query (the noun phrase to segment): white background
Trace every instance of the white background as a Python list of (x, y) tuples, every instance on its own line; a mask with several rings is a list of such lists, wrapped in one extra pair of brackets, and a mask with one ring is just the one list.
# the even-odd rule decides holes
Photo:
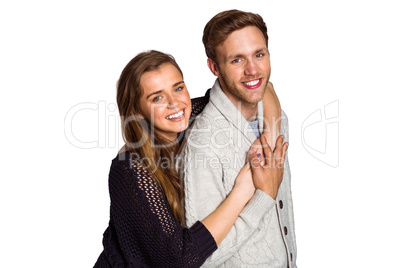
[[(402, 46), (400, 6), (395, 1), (315, 1), (263, 1), (140, 1), (9, 1), (0, 3), (0, 51), (1, 121), (0, 250), (2, 267), (92, 267), (102, 249), (102, 234), (108, 223), (109, 203), (107, 180), (111, 160), (122, 146), (115, 103), (115, 85), (121, 71), (131, 58), (143, 50), (156, 49), (173, 54), (183, 70), (191, 97), (201, 96), (213, 84), (214, 78), (208, 69), (201, 39), (204, 25), (215, 13), (233, 8), (260, 13), (268, 25), (272, 70), (271, 80), (289, 118), (290, 130), (289, 158), (291, 167), (299, 267), (387, 267), (400, 265), (401, 221), (400, 213), (401, 147), (400, 106)], [(313, 125), (307, 130), (303, 124), (314, 112), (333, 102), (331, 109), (339, 112), (325, 132), (325, 122)], [(312, 156), (311, 147), (326, 153)], [(328, 156), (333, 165), (321, 161)], [(77, 147), (77, 140), (86, 143)], [(77, 107), (89, 109), (76, 112)], [(68, 134), (75, 134), (75, 142)], [(83, 145), (96, 148), (83, 149)]]

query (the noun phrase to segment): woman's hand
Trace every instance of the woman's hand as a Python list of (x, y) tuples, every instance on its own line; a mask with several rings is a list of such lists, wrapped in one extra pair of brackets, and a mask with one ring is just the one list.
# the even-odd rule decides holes
[(247, 162), (240, 171), (238, 175), (235, 180), (235, 184), (233, 190), (231, 191), (237, 191), (239, 195), (240, 198), (244, 198), (245, 199), (247, 203), (255, 193), (255, 187), (253, 181), (252, 174), (249, 162)]
[(202, 221), (202, 222), (209, 231), (214, 238), (217, 245), (219, 245), (228, 233), (238, 217), (244, 207), (254, 194), (255, 190), (251, 170), (248, 162), (240, 171), (237, 177), (236, 176), (235, 184), (232, 190), (225, 200), (221, 204), (218, 208)]
[[(284, 137), (283, 135), (279, 136), (276, 142), (276, 147), (274, 151), (272, 151), (265, 136), (263, 134), (260, 138), (261, 145), (259, 146), (257, 141), (253, 144), (249, 151), (249, 162), (252, 173), (252, 176), (255, 188), (259, 189), (263, 191), (269, 195), (274, 199), (276, 199), (279, 187), (282, 181), (283, 177), (284, 164), (287, 150), (289, 144), (287, 142), (283, 144)], [(258, 147), (262, 147), (262, 150), (258, 151)]]

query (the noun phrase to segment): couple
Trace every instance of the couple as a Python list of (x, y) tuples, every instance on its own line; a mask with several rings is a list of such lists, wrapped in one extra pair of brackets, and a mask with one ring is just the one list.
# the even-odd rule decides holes
[[(110, 221), (103, 238), (104, 249), (94, 267), (198, 267), (202, 265), (210, 267), (296, 267), (296, 250), (289, 168), (286, 157), (288, 129), (286, 116), (282, 114), (279, 103), (269, 79), (270, 75), (267, 28), (260, 15), (236, 10), (220, 12), (208, 22), (204, 30), (203, 41), (208, 58), (208, 66), (217, 79), (213, 87), (204, 97), (191, 100), (178, 65), (170, 55), (155, 51), (141, 53), (129, 62), (121, 74), (117, 87), (117, 101), (122, 121), (124, 139), (126, 143), (112, 163), (109, 176), (110, 208)], [(181, 142), (182, 134), (193, 117), (197, 117)], [(281, 136), (275, 128), (280, 121)]]

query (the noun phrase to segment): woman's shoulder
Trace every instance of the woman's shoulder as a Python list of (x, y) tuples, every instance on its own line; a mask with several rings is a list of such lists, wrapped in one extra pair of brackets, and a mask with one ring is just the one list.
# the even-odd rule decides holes
[(191, 99), (192, 107), (191, 117), (195, 117), (199, 115), (203, 110), (208, 103), (209, 102), (210, 94), (210, 89), (208, 89), (204, 96)]
[(149, 192), (153, 192), (153, 195), (162, 193), (160, 186), (156, 182), (156, 181), (146, 167), (146, 161), (140, 157), (138, 153), (130, 151), (122, 151), (113, 159), (111, 165), (109, 175), (109, 190), (120, 193), (126, 191), (135, 192), (141, 196), (148, 196)]
[(145, 167), (144, 167), (142, 159), (138, 153), (130, 150), (123, 146), (120, 150), (117, 155), (112, 161), (110, 171), (110, 175), (117, 173), (121, 175), (125, 174), (128, 175), (132, 175), (144, 177), (144, 176), (148, 177), (150, 175)]

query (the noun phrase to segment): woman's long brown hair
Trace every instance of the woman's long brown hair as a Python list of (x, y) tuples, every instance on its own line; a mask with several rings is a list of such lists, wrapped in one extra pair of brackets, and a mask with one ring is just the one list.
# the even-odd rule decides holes
[(143, 91), (140, 84), (140, 80), (143, 74), (150, 71), (158, 70), (164, 64), (170, 64), (177, 68), (177, 69), (183, 77), (182, 72), (175, 60), (172, 56), (155, 50), (151, 50), (139, 54), (130, 61), (124, 69), (117, 84), (117, 102), (121, 118), (123, 138), (129, 151), (139, 154), (141, 158), (141, 162), (155, 180), (160, 185), (166, 196), (169, 204), (177, 221), (182, 222), (182, 215), (181, 204), (184, 194), (175, 166), (175, 162), (174, 155), (177, 150), (178, 145), (176, 141), (172, 143), (162, 138), (153, 127), (153, 123), (139, 117), (140, 112), (140, 101)]

